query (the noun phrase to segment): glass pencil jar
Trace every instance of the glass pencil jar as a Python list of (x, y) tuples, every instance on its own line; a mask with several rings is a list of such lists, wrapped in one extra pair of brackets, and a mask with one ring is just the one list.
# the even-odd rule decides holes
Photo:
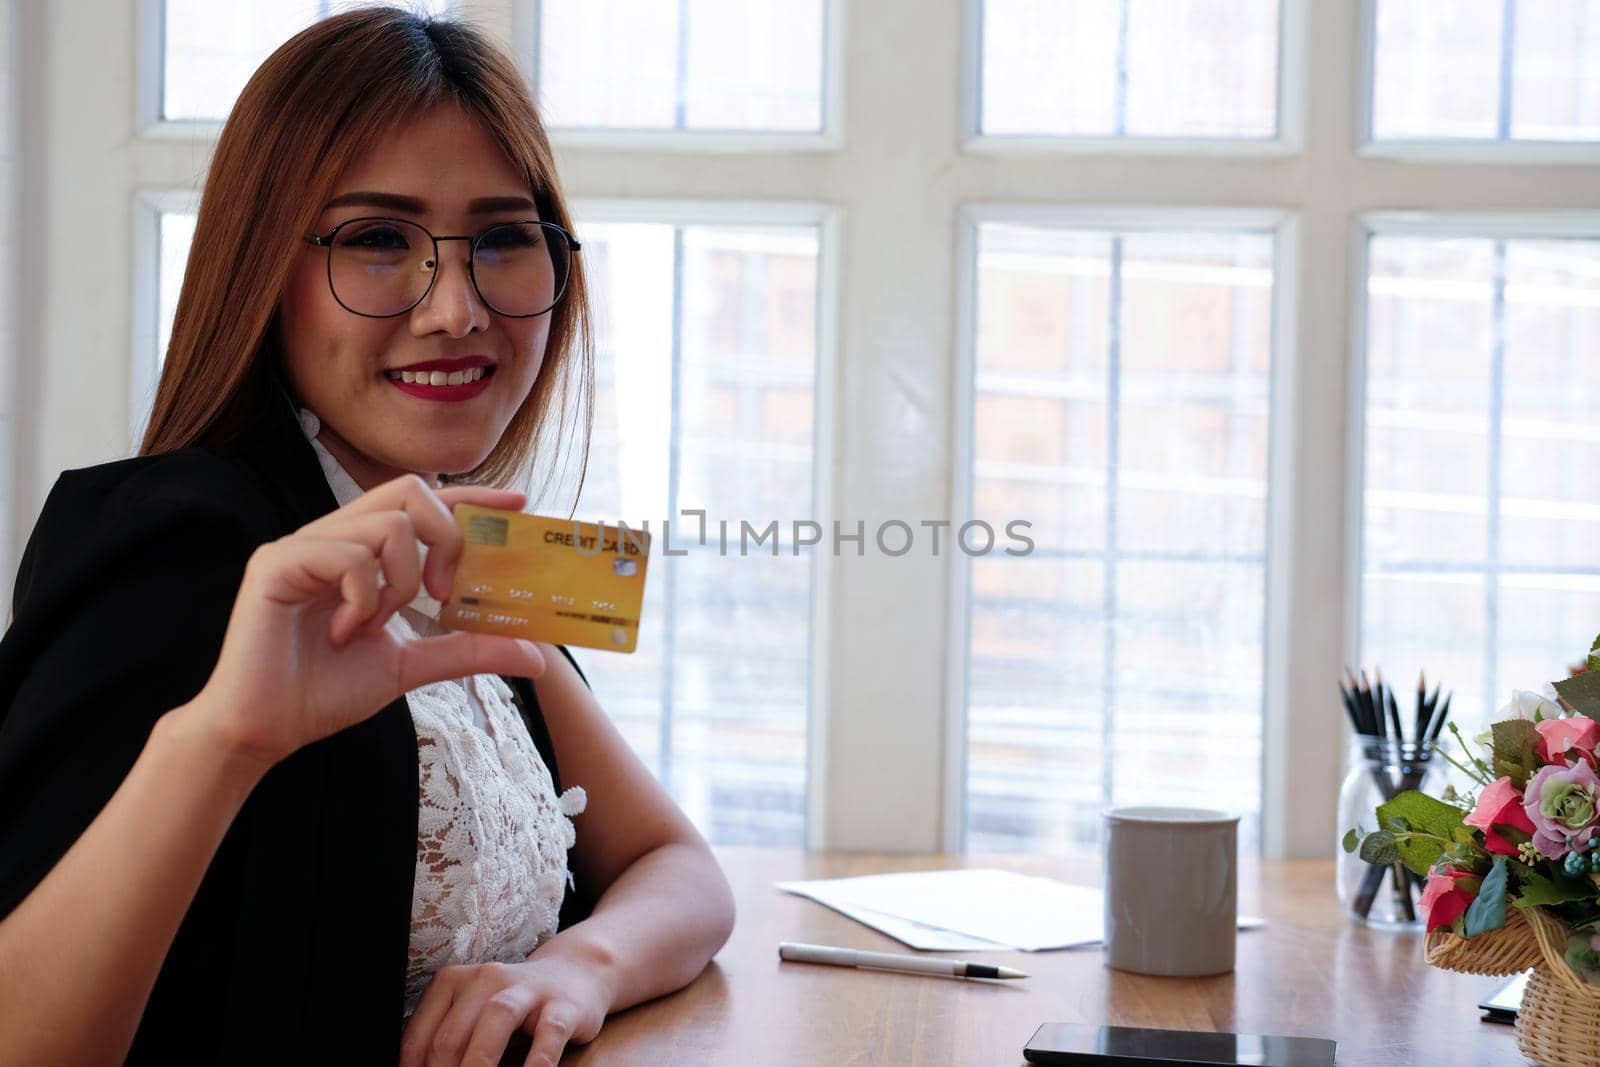
[[(1436, 796), (1446, 783), (1442, 760), (1432, 759), (1426, 747), (1407, 743), (1399, 745), (1381, 738), (1363, 737), (1354, 751), (1351, 766), (1341, 786), (1338, 809), (1338, 834), (1341, 839), (1348, 828), (1356, 827), (1364, 834), (1378, 830), (1376, 806), (1400, 793), (1416, 789)], [(1401, 863), (1377, 867), (1360, 858), (1359, 851), (1347, 853), (1337, 845), (1336, 883), (1339, 900), (1351, 917), (1374, 928), (1396, 930), (1421, 930), (1424, 924), (1419, 901), (1425, 879), (1408, 871)]]

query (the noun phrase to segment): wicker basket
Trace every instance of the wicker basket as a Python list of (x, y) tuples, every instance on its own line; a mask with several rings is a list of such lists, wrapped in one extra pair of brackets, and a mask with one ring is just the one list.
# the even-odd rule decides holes
[(1465, 939), (1447, 930), (1436, 930), (1426, 934), (1425, 955), (1427, 963), (1442, 969), (1472, 974), (1502, 976), (1519, 973), (1541, 962), (1542, 954), (1526, 909), (1508, 907), (1506, 923), (1501, 929)]
[(1565, 964), (1566, 927), (1542, 908), (1509, 908), (1504, 928), (1468, 940), (1444, 930), (1428, 933), (1425, 948), (1427, 962), (1443, 969), (1482, 975), (1508, 975), (1532, 968), (1514, 1027), (1519, 1049), (1527, 1058), (1545, 1067), (1593, 1067), (1600, 1062), (1600, 988), (1588, 986)]
[(1524, 909), (1541, 953), (1541, 962), (1534, 967), (1525, 989), (1515, 1027), (1519, 1050), (1531, 1060), (1546, 1067), (1591, 1067), (1600, 1062), (1600, 989), (1584, 983), (1563, 960), (1567, 937), (1566, 927), (1539, 908)]

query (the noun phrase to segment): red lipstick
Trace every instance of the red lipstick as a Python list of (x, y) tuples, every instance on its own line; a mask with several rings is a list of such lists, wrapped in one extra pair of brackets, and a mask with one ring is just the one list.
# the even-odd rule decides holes
[[(384, 378), (401, 391), (420, 399), (444, 402), (460, 402), (472, 399), (488, 388), (495, 369), (494, 361), (480, 356), (458, 359), (445, 359), (426, 361), (391, 369), (384, 373)], [(448, 384), (450, 376), (458, 379), (457, 384)], [(403, 377), (413, 377), (414, 381), (406, 382)]]

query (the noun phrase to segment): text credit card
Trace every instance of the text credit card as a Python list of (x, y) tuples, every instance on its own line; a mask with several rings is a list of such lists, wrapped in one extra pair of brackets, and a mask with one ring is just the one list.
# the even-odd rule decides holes
[(512, 636), (531, 640), (632, 653), (637, 643), (650, 538), (644, 531), (458, 504), (453, 512), (466, 540), (449, 599), (441, 611), (440, 622), (453, 629)]

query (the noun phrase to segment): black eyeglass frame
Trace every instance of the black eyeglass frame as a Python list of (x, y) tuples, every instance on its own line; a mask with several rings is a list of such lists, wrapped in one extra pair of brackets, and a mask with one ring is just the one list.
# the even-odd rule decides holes
[[(520, 315), (500, 312), (484, 294), (476, 279), (474, 261), (479, 242), (487, 235), (500, 227), (531, 225), (559, 234), (569, 253), (581, 252), (581, 244), (573, 235), (557, 224), (539, 220), (519, 220), (496, 223), (487, 227), (476, 235), (435, 235), (418, 223), (386, 216), (365, 216), (346, 220), (337, 225), (325, 235), (310, 233), (304, 235), (306, 242), (314, 246), (328, 248), (326, 271), (330, 292), (342, 308), (350, 313), (369, 318), (391, 318), (409, 313), (427, 298), (438, 278), (441, 258), (439, 244), (445, 241), (470, 241), (467, 270), (475, 292), (482, 303), (494, 313), (509, 318), (532, 318), (549, 313), (560, 303), (571, 275), (570, 263), (551, 304), (541, 311)], [(432, 270), (428, 285), (413, 303), (398, 311), (381, 315), (358, 311), (350, 307), (339, 296), (332, 277), (332, 259), (333, 243), (338, 233), (347, 226), (364, 222), (381, 222), (400, 223), (415, 227), (427, 235), (433, 243)]]

